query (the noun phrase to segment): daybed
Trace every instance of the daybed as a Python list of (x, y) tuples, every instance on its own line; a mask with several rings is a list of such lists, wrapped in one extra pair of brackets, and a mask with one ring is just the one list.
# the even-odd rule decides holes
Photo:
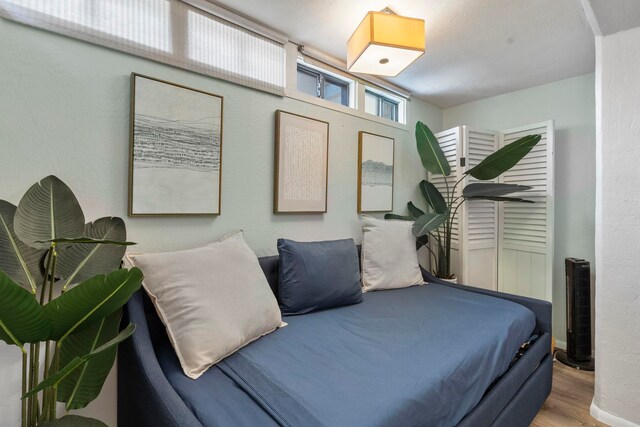
[[(141, 290), (126, 305), (124, 321), (138, 325), (134, 337), (120, 345), (118, 360), (118, 425), (123, 426), (184, 427), (289, 425), (294, 426), (432, 426), (446, 425), (473, 426), (528, 426), (550, 393), (552, 378), (551, 330), (551, 304), (547, 302), (460, 285), (452, 285), (423, 272), (427, 285), (401, 289), (365, 293), (363, 303), (287, 318), (288, 325), (250, 344), (210, 369), (197, 380), (188, 379), (183, 373), (162, 325), (147, 295)], [(278, 256), (258, 259), (271, 287), (277, 296)], [(529, 348), (518, 358), (513, 358), (521, 345), (530, 340)]]

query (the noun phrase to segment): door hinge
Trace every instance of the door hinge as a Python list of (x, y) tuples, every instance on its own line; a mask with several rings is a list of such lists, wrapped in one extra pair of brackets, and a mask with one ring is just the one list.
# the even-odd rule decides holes
[(460, 157), (460, 167), (465, 167), (466, 163), (466, 158), (464, 157)]

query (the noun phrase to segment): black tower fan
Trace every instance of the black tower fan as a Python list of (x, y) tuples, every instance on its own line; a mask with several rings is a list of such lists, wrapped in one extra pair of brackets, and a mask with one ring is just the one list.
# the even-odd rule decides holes
[(592, 357), (591, 322), (591, 300), (590, 277), (590, 262), (581, 259), (565, 258), (566, 284), (567, 312), (567, 351), (560, 350), (556, 351), (556, 359), (565, 364), (577, 369), (594, 371), (594, 361)]

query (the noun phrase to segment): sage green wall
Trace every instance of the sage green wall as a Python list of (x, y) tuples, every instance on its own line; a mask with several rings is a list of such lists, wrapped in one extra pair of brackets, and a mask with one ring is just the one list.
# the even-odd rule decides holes
[(443, 130), (459, 125), (471, 125), (491, 129), (502, 130), (552, 119), (555, 123), (555, 211), (553, 297), (553, 332), (557, 340), (566, 341), (564, 257), (584, 258), (590, 261), (594, 275), (595, 247), (595, 78), (594, 73), (580, 76), (446, 109), (443, 113)]
[[(399, 207), (416, 194), (416, 183), (425, 175), (416, 154), (411, 128), (401, 129), (288, 98), (282, 98), (24, 26), (0, 19), (0, 198), (16, 203), (27, 188), (42, 177), (54, 173), (72, 187), (85, 211), (88, 220), (108, 215), (122, 216), (127, 224), (129, 239), (140, 243), (135, 250), (162, 251), (193, 247), (215, 239), (235, 229), (242, 228), (249, 244), (259, 255), (274, 253), (277, 237), (305, 240), (351, 237), (360, 240), (360, 225), (356, 211), (357, 147), (358, 131), (363, 130), (396, 138), (394, 204)], [(224, 96), (224, 121), (222, 183), (222, 214), (216, 218), (126, 218), (129, 144), (129, 74), (138, 72)], [(321, 215), (272, 215), (275, 112), (278, 108), (330, 122), (328, 213)], [(20, 354), (17, 349), (0, 343), (0, 418), (3, 425), (19, 425)], [(438, 131), (442, 126), (442, 110), (413, 99), (408, 106), (408, 124), (421, 119)], [(89, 413), (115, 425), (115, 381), (111, 378), (101, 398), (89, 407)]]

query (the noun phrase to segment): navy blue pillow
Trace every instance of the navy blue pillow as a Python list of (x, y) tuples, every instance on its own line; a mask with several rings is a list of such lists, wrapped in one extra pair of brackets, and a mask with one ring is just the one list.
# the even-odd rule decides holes
[(361, 303), (362, 297), (358, 252), (353, 239), (313, 242), (298, 242), (286, 239), (278, 239), (279, 265), (279, 282), (278, 295), (280, 307), (283, 315), (294, 315), (341, 306)]

